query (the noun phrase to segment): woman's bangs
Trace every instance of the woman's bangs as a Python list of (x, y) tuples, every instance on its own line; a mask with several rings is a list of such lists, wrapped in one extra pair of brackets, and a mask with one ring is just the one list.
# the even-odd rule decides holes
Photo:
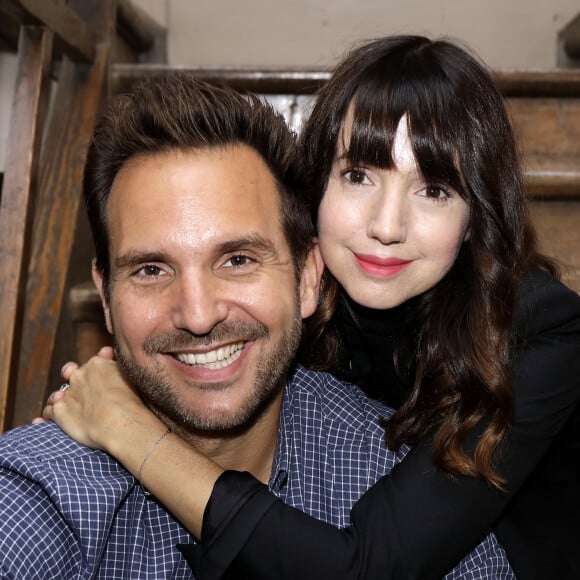
[(459, 143), (456, 137), (456, 133), (449, 124), (442, 123), (440, 119), (433, 118), (429, 119), (426, 115), (408, 111), (408, 130), (415, 158), (420, 172), (424, 179), (429, 182), (446, 184), (463, 196), (465, 195), (465, 186), (460, 168), (461, 160), (459, 149)]
[(361, 105), (357, 98), (351, 127), (346, 126), (346, 142), (342, 143), (343, 155), (352, 164), (366, 165), (389, 170), (395, 167), (392, 152), (398, 126), (402, 117), (406, 114), (410, 141), (419, 171), (426, 181), (446, 184), (462, 195), (465, 188), (459, 168), (460, 160), (457, 141), (454, 137), (454, 132), (450, 126), (442, 126), (441, 122), (426, 115), (424, 105), (419, 112), (411, 100), (407, 101), (407, 108), (384, 106), (385, 101), (375, 101), (370, 107)]
[(399, 121), (404, 112), (399, 107), (393, 106), (387, 88), (383, 86), (361, 86), (354, 95), (352, 101), (354, 108), (351, 127), (346, 127), (346, 133), (350, 135), (348, 142), (343, 144), (346, 158), (352, 163), (369, 165), (383, 169), (393, 169), (392, 149)]

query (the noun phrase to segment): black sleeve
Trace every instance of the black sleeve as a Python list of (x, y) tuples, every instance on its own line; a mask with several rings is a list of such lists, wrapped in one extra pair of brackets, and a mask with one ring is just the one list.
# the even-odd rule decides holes
[[(431, 461), (431, 441), (427, 438), (414, 448), (389, 476), (383, 478), (360, 499), (351, 511), (352, 525), (344, 530), (335, 529), (271, 498), (265, 487), (249, 479), (238, 486), (237, 497), (231, 493), (231, 479), (238, 480), (239, 474), (230, 474), (217, 482), (207, 513), (216, 515), (215, 503), (229, 504), (225, 514), (204, 519), (204, 558), (199, 580), (216, 580), (220, 578), (286, 578), (317, 579), (321, 577), (352, 578), (440, 578), (461, 560), (500, 519), (507, 505), (538, 463), (576, 406), (580, 397), (580, 297), (537, 270), (527, 277), (522, 289), (516, 323), (519, 343), (515, 353), (513, 374), (516, 403), (516, 417), (497, 467), (507, 482), (506, 492), (499, 492), (471, 477), (452, 478), (436, 470)], [(472, 448), (479, 433), (475, 428), (466, 444)], [(223, 532), (238, 521), (236, 534)], [(253, 501), (245, 501), (250, 488)]]

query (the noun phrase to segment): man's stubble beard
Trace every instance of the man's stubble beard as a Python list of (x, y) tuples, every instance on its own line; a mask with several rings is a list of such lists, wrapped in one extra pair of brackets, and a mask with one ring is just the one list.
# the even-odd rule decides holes
[[(177, 430), (193, 436), (216, 435), (221, 436), (230, 435), (234, 436), (254, 423), (285, 386), (288, 371), (293, 362), (300, 342), (302, 330), (302, 322), (298, 305), (292, 326), (284, 333), (276, 345), (271, 345), (269, 349), (258, 363), (253, 386), (236, 412), (220, 418), (206, 416), (192, 408), (185, 408), (176, 395), (162, 369), (150, 370), (139, 364), (129, 355), (116, 348), (116, 355), (120, 369), (148, 406), (163, 420), (173, 425)], [(266, 327), (257, 321), (250, 324), (223, 323), (215, 327), (209, 336), (196, 338), (185, 331), (179, 331), (160, 337), (156, 337), (147, 342), (144, 349), (147, 353), (167, 352), (174, 348), (185, 348), (202, 344), (214, 344), (220, 340), (254, 339), (261, 340), (266, 345), (270, 335)], [(189, 381), (192, 389), (204, 387)]]

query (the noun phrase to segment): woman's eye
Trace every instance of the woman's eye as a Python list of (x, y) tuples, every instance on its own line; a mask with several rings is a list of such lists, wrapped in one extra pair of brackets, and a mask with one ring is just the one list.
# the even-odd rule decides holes
[(350, 183), (356, 185), (365, 185), (370, 184), (370, 180), (367, 175), (363, 170), (359, 169), (349, 169), (342, 172), (343, 177)]
[(424, 196), (428, 198), (434, 199), (438, 199), (442, 200), (450, 197), (450, 193), (446, 189), (441, 186), (435, 185), (427, 185), (422, 191)]

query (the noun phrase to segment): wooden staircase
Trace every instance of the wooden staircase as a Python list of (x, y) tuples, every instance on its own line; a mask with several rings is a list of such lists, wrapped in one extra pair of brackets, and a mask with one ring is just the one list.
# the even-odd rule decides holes
[[(47, 393), (58, 385), (60, 364), (71, 358), (83, 361), (95, 353), (99, 346), (110, 343), (96, 290), (88, 279), (92, 246), (83, 212), (79, 212), (81, 172), (89, 137), (101, 103), (108, 94), (122, 92), (146, 76), (162, 74), (169, 69), (166, 65), (143, 62), (143, 55), (155, 55), (148, 60), (163, 60), (164, 51), (158, 47), (164, 32), (134, 10), (127, 0), (78, 0), (67, 5), (77, 19), (73, 28), (84, 25), (81, 35), (62, 29), (31, 0), (4, 0), (12, 22), (17, 22), (20, 29), (19, 97), (13, 108), (14, 126), (10, 136), (12, 154), (4, 179), (0, 215), (0, 256), (3, 266), (0, 272), (0, 324), (5, 331), (0, 340), (0, 430), (27, 422), (40, 412)], [(544, 251), (561, 261), (565, 283), (580, 292), (580, 71), (572, 70), (505, 70), (494, 73), (505, 98), (522, 149), (531, 208)], [(238, 89), (263, 94), (281, 109), (297, 131), (315, 91), (329, 78), (329, 70), (275, 70), (196, 68), (175, 67), (171, 70), (189, 70), (211, 82), (225, 82)], [(47, 74), (58, 63), (59, 106), (56, 118), (44, 124)], [(81, 43), (77, 36), (94, 38), (91, 42)], [(112, 50), (125, 37), (125, 48)], [(59, 39), (52, 51), (49, 38)], [(42, 134), (46, 140), (40, 152)], [(0, 25), (0, 36), (7, 35)]]
[(81, 185), (84, 160), (95, 122), (103, 101), (108, 98), (111, 66), (114, 61), (141, 61), (149, 56), (160, 59), (165, 52), (154, 47), (164, 38), (164, 31), (125, 0), (34, 0), (0, 0), (0, 48), (17, 51), (17, 71), (0, 205), (0, 389), (0, 431), (29, 421), (41, 411), (48, 385), (58, 384), (60, 362), (77, 355), (69, 305), (69, 288), (88, 278), (91, 243), (81, 206)]

